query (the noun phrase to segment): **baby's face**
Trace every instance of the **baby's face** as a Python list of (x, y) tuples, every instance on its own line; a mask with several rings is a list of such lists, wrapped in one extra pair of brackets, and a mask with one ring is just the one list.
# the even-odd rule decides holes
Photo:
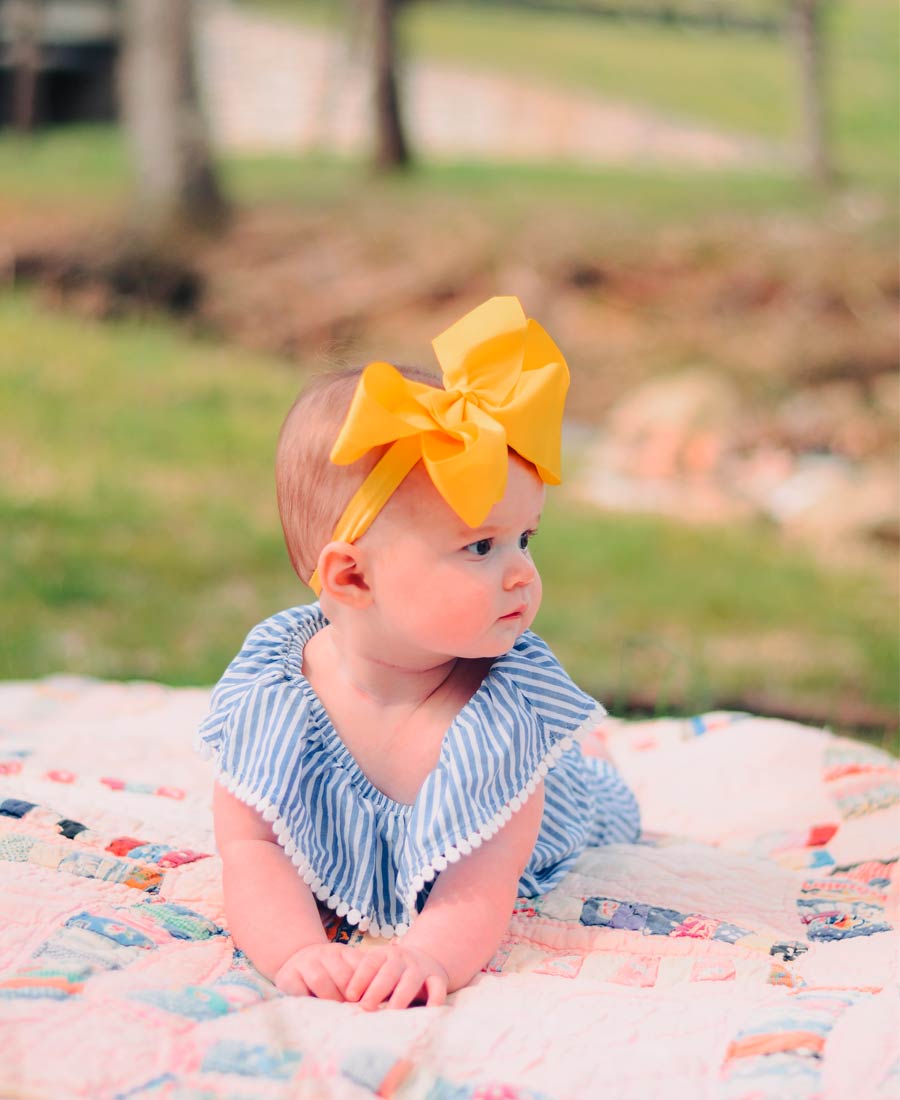
[(532, 467), (511, 453), (506, 493), (479, 528), (469, 528), (440, 497), (421, 465), (412, 471), (363, 539), (370, 564), (370, 577), (380, 631), (393, 659), (415, 662), (439, 661), (451, 657), (473, 658), (496, 657), (506, 652), (532, 623), (541, 602), (541, 582), (527, 546), (537, 528), (546, 492)]

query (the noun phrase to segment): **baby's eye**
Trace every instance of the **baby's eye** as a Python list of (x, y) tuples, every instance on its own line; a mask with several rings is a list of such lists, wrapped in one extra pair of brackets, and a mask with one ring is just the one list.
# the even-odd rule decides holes
[(535, 530), (530, 530), (522, 533), (519, 537), (519, 548), (524, 551), (528, 548), (531, 540), (537, 533)]
[(468, 545), (463, 549), (479, 557), (485, 557), (490, 551), (493, 544), (493, 540), (489, 538), (484, 538)]

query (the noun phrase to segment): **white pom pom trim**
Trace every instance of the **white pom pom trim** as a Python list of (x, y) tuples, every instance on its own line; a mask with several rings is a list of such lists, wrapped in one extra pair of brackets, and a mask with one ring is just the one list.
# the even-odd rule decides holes
[[(438, 854), (413, 877), (407, 900), (411, 923), (380, 924), (370, 915), (364, 915), (337, 894), (315, 873), (290, 836), (289, 827), (273, 805), (264, 798), (255, 796), (247, 784), (238, 782), (218, 766), (217, 778), (238, 799), (260, 812), (264, 820), (272, 823), (276, 839), (316, 898), (362, 932), (389, 939), (404, 936), (415, 917), (416, 895), (451, 863), (455, 863), (495, 835), (525, 804), (557, 760), (599, 722), (605, 713), (601, 708), (592, 712), (571, 735), (565, 736), (549, 748), (524, 786), (486, 822), (467, 836), (456, 840), (443, 852)], [(196, 747), (205, 760), (216, 757), (215, 749), (201, 740)]]
[[(247, 784), (236, 781), (219, 766), (216, 777), (235, 797), (261, 814), (264, 820), (272, 823), (275, 837), (297, 870), (298, 874), (317, 899), (361, 931), (390, 938), (395, 935), (395, 927), (389, 924), (380, 925), (369, 916), (365, 916), (334, 891), (315, 872), (290, 836), (289, 827), (273, 805), (263, 798), (257, 797)], [(203, 743), (200, 750), (209, 758), (215, 755), (210, 746)], [(400, 923), (396, 927), (405, 929), (407, 925)]]
[(523, 787), (487, 821), (467, 836), (457, 840), (442, 853), (437, 855), (412, 878), (407, 906), (414, 921), (416, 899), (426, 883), (432, 881), (436, 873), (446, 869), (447, 864), (458, 862), (460, 858), (479, 848), (483, 842), (492, 838), (521, 809), (536, 790), (541, 780), (558, 761), (560, 757), (584, 737), (588, 731), (593, 730), (605, 715), (605, 710), (599, 707), (588, 715), (572, 733), (563, 737), (549, 748)]

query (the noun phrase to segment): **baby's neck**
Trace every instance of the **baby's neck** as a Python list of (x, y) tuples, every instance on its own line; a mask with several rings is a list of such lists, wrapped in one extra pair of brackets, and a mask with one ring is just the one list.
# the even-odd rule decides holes
[(433, 665), (427, 664), (422, 667), (408, 667), (394, 664), (380, 657), (352, 647), (339, 645), (333, 628), (325, 628), (311, 640), (304, 656), (304, 666), (307, 677), (316, 678), (316, 671), (324, 672), (332, 682), (341, 684), (347, 692), (357, 699), (382, 708), (415, 709), (430, 699), (451, 679), (459, 664), (458, 658), (450, 658)]
[(319, 698), (338, 736), (369, 782), (393, 801), (412, 806), (425, 780), (438, 764), (444, 737), (458, 714), (480, 686), (491, 664), (489, 660), (450, 659), (418, 668), (397, 664), (348, 645), (335, 635), (333, 622), (313, 636), (303, 650), (303, 672)]

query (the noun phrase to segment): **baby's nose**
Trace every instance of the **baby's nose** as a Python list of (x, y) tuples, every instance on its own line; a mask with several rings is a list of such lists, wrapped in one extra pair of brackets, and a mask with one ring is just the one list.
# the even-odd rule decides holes
[(537, 575), (537, 571), (534, 562), (526, 551), (517, 550), (513, 555), (507, 567), (504, 578), (504, 584), (507, 589), (527, 585), (533, 583)]

